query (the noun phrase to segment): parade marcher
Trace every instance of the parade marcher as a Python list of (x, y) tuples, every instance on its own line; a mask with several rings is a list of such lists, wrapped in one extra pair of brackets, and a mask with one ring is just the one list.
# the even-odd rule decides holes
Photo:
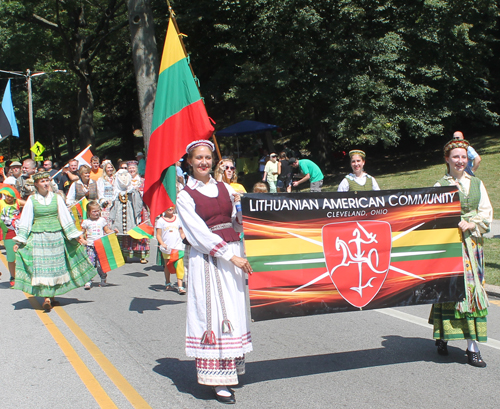
[[(100, 277), (100, 286), (102, 287), (107, 285), (107, 273), (104, 273), (100, 264), (94, 244), (95, 241), (101, 238), (106, 234), (109, 234), (113, 232), (108, 226), (106, 220), (101, 215), (101, 210), (99, 204), (95, 201), (90, 201), (87, 205), (87, 219), (84, 220), (81, 225), (86, 242), (87, 253), (89, 258), (89, 260), (96, 269)], [(92, 286), (92, 279), (85, 284), (84, 288), (89, 290)]]
[(21, 199), (25, 200), (35, 191), (34, 182), (32, 176), (37, 172), (36, 166), (36, 162), (32, 159), (28, 158), (23, 161), (22, 170), (22, 176), (18, 179), (18, 183), (16, 183), (16, 188), (19, 192), (21, 196)]
[(277, 187), (276, 185), (281, 168), (281, 164), (277, 160), (277, 154), (271, 152), (270, 160), (266, 163), (263, 176), (263, 181), (268, 183), (269, 187), (270, 193), (277, 193)]
[(448, 173), (434, 185), (445, 186), (453, 185), (458, 187), (461, 206), (461, 220), (458, 225), (462, 240), (462, 250), (464, 270), (465, 297), (463, 301), (437, 304), (433, 305), (428, 323), (433, 324), (433, 336), (436, 341), (437, 350), (440, 355), (448, 355), (447, 342), (452, 340), (467, 339), (468, 363), (473, 366), (485, 368), (486, 364), (482, 358), (476, 341), (481, 342), (487, 342), (487, 327), (486, 318), (488, 311), (488, 300), (484, 285), (483, 234), (489, 231), (493, 216), (493, 210), (486, 190), (482, 181), (475, 177), (471, 176), (465, 171), (468, 159), (467, 154), (468, 142), (464, 140), (452, 140), (445, 145), (444, 154), (447, 165)]
[(109, 210), (113, 202), (114, 198), (114, 192), (115, 168), (110, 160), (104, 160), (102, 166), (103, 164), (103, 173), (101, 177), (97, 180), (97, 184), (98, 202), (102, 210), (101, 215), (108, 223), (108, 228), (110, 225), (109, 214)]
[(147, 259), (149, 255), (149, 244), (145, 244), (145, 239), (138, 240), (127, 235), (128, 231), (136, 227), (141, 221), (141, 215), (143, 207), (143, 202), (139, 191), (132, 186), (130, 173), (126, 169), (121, 169), (115, 174), (114, 195), (114, 200), (109, 215), (111, 222), (111, 229), (115, 229), (119, 233), (118, 238), (124, 257), (139, 257), (142, 263), (147, 263)]
[(89, 200), (98, 200), (97, 184), (94, 180), (90, 179), (91, 169), (88, 165), (82, 165), (79, 170), (80, 179), (74, 183), (72, 183), (67, 194), (66, 200), (67, 206), (72, 206), (83, 198), (85, 197)]
[(215, 179), (219, 182), (221, 181), (228, 184), (238, 193), (246, 193), (245, 187), (237, 182), (238, 178), (236, 172), (233, 160), (228, 158), (220, 160), (214, 174)]
[(144, 184), (144, 180), (138, 172), (138, 162), (136, 161), (128, 161), (127, 164), (127, 169), (130, 174), (132, 178), (131, 179), (132, 186), (140, 192), (142, 197)]
[(187, 294), (183, 284), (184, 274), (184, 264), (183, 260), (185, 247), (183, 240), (185, 237), (179, 219), (175, 213), (175, 206), (170, 206), (162, 216), (158, 218), (155, 228), (160, 251), (164, 260), (164, 265), (165, 285), (167, 290), (173, 289), (174, 287), (170, 280), (171, 273), (177, 276), (177, 290), (180, 295)]
[(14, 247), (15, 243), (13, 239), (17, 233), (21, 209), (21, 203), (20, 196), (14, 186), (5, 186), (0, 189), (0, 194), (4, 196), (0, 201), (0, 218), (2, 226), (4, 246), (7, 254), (8, 269), (10, 274), (10, 285), (13, 286), (15, 282), (15, 263), (16, 255), (14, 251)]
[(82, 286), (98, 273), (89, 262), (85, 247), (81, 245), (85, 242), (81, 232), (77, 230), (70, 214), (61, 196), (52, 192), (50, 188), (50, 175), (46, 171), (33, 175), (36, 192), (28, 198), (25, 205), (20, 218), (18, 232), (14, 239), (18, 244), (13, 249), (17, 250), (16, 259), (16, 274), (14, 288), (35, 296), (46, 297), (42, 307), (48, 311), (55, 305), (54, 297), (65, 293), (71, 290)]
[(246, 303), (246, 273), (250, 274), (252, 270), (248, 261), (243, 257), (239, 234), (242, 230), (242, 225), (238, 221), (235, 205), (241, 198), (229, 185), (217, 181), (210, 176), (214, 146), (210, 141), (202, 140), (193, 142), (187, 146), (188, 162), (193, 174), (188, 179), (186, 187), (178, 194), (177, 207), (187, 241), (190, 245), (189, 254), (189, 269), (186, 340), (186, 355), (195, 358), (198, 383), (212, 386), (217, 401), (225, 403), (235, 403), (234, 393), (228, 386), (238, 384), (238, 374), (244, 374), (245, 354), (252, 350), (252, 345)]
[(96, 182), (100, 179), (103, 173), (103, 170), (100, 166), (100, 158), (97, 156), (92, 156), (91, 161), (91, 169), (90, 178)]
[(378, 183), (373, 177), (364, 172), (364, 168), (366, 155), (364, 151), (358, 150), (351, 150), (349, 153), (351, 167), (353, 172), (347, 175), (338, 186), (338, 192), (357, 191), (363, 191), (380, 190)]
[(304, 177), (297, 181), (295, 181), (291, 184), (295, 187), (309, 180), (310, 182), (310, 192), (321, 192), (324, 177), (318, 165), (316, 165), (313, 161), (306, 159), (302, 159), (290, 158), (289, 163), (293, 168), (299, 168)]
[(70, 188), (71, 184), (79, 180), (80, 178), (78, 172), (78, 166), (79, 162), (75, 159), (71, 159), (68, 163), (55, 178), (54, 180), (57, 184), (60, 191), (67, 195)]

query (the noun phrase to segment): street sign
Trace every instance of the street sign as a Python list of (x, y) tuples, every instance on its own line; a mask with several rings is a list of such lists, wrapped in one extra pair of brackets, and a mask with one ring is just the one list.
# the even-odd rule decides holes
[(38, 161), (43, 161), (43, 156), (35, 156), (35, 159), (33, 160)]
[(37, 155), (35, 156), (40, 156), (45, 150), (45, 148), (41, 143), (37, 141), (31, 148), (31, 151), (35, 153)]

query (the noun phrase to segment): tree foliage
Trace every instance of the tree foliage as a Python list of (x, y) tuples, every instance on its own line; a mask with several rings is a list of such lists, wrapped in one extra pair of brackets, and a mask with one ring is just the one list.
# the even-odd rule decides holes
[[(395, 0), (199, 0), (195, 2), (171, 0), (180, 30), (188, 36), (184, 40), (210, 116), (216, 120), (218, 129), (242, 119), (253, 119), (280, 125), (284, 134), (301, 142), (321, 161), (327, 164), (331, 150), (377, 144), (392, 146), (408, 140), (424, 143), (429, 137), (450, 132), (457, 124), (496, 125), (498, 100), (493, 88), (500, 83), (495, 63), (498, 35), (496, 23), (499, 10), (495, 0), (422, 0), (414, 2)], [(0, 67), (44, 69), (63, 66), (73, 70), (72, 74), (45, 79), (47, 92), (37, 104), (37, 121), (47, 121), (47, 133), (51, 127), (65, 130), (52, 132), (59, 135), (75, 132), (79, 125), (75, 118), (81, 113), (75, 94), (82, 90), (80, 73), (74, 67), (76, 54), (68, 52), (68, 39), (74, 51), (84, 40), (81, 56), (89, 61), (88, 71), (95, 99), (94, 117), (97, 126), (128, 134), (139, 122), (138, 105), (124, 0), (109, 0), (100, 2), (37, 1), (3, 1), (0, 11), (5, 17), (0, 24)], [(167, 4), (161, 0), (150, 0), (155, 19), (158, 49), (162, 49), (168, 18)], [(33, 14), (58, 25), (59, 30), (47, 29), (47, 24), (33, 24)], [(76, 10), (85, 10), (84, 23), (80, 18)]]

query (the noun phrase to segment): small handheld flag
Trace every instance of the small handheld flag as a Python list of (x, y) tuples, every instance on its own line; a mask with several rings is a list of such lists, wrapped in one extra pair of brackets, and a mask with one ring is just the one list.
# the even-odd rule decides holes
[(154, 228), (151, 226), (146, 223), (148, 222), (145, 222), (138, 225), (134, 228), (128, 231), (127, 234), (128, 235), (135, 239), (142, 239), (146, 238), (151, 239), (153, 238)]
[(94, 246), (102, 269), (104, 273), (108, 272), (124, 265), (125, 261), (118, 242), (117, 237), (115, 233), (111, 233), (99, 239), (94, 241)]

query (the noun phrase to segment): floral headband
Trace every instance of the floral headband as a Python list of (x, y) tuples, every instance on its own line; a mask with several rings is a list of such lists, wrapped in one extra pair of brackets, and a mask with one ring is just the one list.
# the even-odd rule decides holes
[(451, 140), (445, 144), (444, 149), (444, 153), (446, 154), (453, 149), (457, 148), (461, 148), (467, 150), (470, 145), (468, 141), (464, 140), (461, 140), (453, 139)]

